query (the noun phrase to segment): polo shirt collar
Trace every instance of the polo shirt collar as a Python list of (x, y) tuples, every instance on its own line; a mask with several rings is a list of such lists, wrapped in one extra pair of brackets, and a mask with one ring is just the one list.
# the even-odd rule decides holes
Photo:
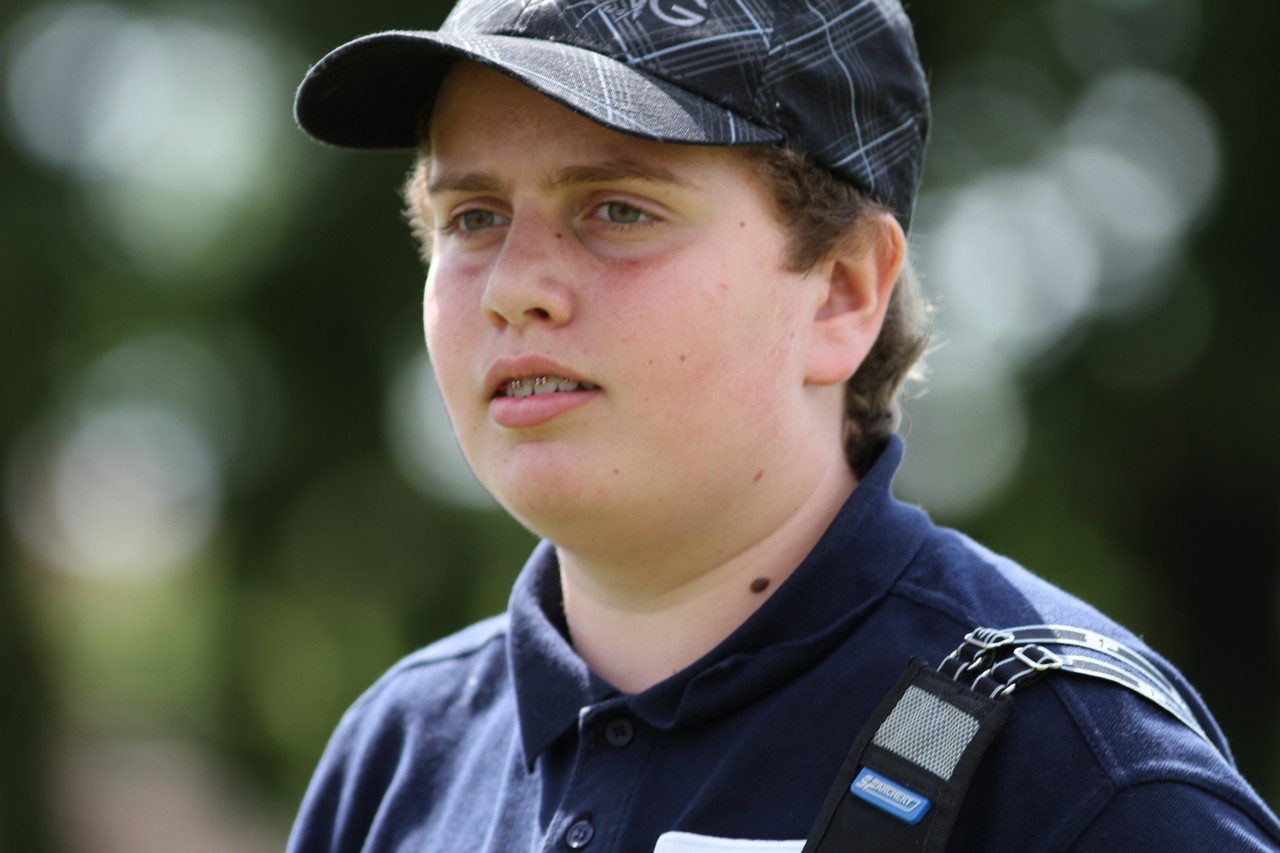
[[(903, 456), (903, 441), (895, 434), (803, 563), (751, 617), (702, 659), (647, 690), (624, 698), (633, 714), (662, 731), (707, 720), (744, 705), (792, 679), (834, 649), (887, 593), (921, 545), (930, 522), (921, 511), (897, 502), (891, 495), (892, 480)], [(509, 652), (526, 761), (530, 764), (559, 736), (576, 724), (579, 710), (619, 693), (593, 673), (570, 646), (554, 546), (544, 541), (538, 545), (514, 586), (509, 608), (511, 629)]]

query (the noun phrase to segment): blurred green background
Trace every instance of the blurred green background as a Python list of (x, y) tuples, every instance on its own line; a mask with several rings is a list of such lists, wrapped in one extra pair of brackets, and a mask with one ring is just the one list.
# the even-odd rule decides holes
[[(291, 125), (291, 89), (326, 50), (367, 31), (437, 25), (445, 2), (39, 2), (6, 0), (0, 18), (0, 433), (4, 496), (0, 559), (0, 850), (83, 853), (278, 850), (313, 765), (341, 711), (399, 655), (500, 608), (533, 539), (493, 509), (457, 462), (420, 343), (420, 268), (398, 206), (408, 156), (339, 153), (308, 141)], [(1273, 5), (1182, 0), (978, 0), (966, 4), (918, 1), (910, 7), (935, 94), (935, 130), (914, 238), (919, 263), (941, 311), (928, 391), (910, 403), (901, 494), (1124, 620), (1183, 668), (1217, 712), (1245, 772), (1273, 805), (1280, 800), (1280, 446), (1276, 439), (1280, 292), (1271, 270), (1277, 182), (1266, 68), (1277, 18)]]

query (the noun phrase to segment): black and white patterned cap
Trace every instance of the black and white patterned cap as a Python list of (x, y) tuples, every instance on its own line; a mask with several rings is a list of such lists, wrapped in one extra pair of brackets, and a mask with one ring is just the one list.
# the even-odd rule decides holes
[(586, 117), (624, 133), (666, 142), (730, 146), (784, 142), (889, 206), (908, 225), (921, 173), (929, 113), (927, 88), (910, 23), (897, 0), (461, 0), (438, 31), (391, 31), (362, 37), (333, 50), (311, 69), (298, 90), (294, 113), (300, 126), (313, 137), (333, 145), (361, 149), (415, 148), (424, 110), (429, 110), (449, 63), (465, 57), (503, 72)]

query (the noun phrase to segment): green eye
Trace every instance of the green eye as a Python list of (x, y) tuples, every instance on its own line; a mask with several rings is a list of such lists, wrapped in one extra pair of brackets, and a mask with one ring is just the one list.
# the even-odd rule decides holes
[(644, 220), (649, 216), (644, 211), (633, 205), (623, 202), (610, 202), (605, 205), (604, 210), (606, 217), (611, 223), (620, 224), (635, 224)]
[(474, 209), (463, 212), (457, 219), (458, 227), (464, 231), (479, 231), (493, 226), (495, 222), (495, 214), (491, 211), (483, 209)]

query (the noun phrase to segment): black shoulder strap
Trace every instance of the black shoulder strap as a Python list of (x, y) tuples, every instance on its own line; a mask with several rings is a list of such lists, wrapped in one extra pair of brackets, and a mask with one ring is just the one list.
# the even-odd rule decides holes
[(849, 851), (944, 851), (979, 762), (1009, 716), (1012, 694), (1048, 672), (1063, 672), (1099, 678), (1127, 687), (1163, 708), (1210, 742), (1187, 703), (1172, 684), (1144, 657), (1123, 644), (1086, 629), (1052, 625), (1035, 625), (1006, 629), (977, 629), (935, 670), (915, 658), (856, 738), (816, 821), (802, 853), (845, 853)]

